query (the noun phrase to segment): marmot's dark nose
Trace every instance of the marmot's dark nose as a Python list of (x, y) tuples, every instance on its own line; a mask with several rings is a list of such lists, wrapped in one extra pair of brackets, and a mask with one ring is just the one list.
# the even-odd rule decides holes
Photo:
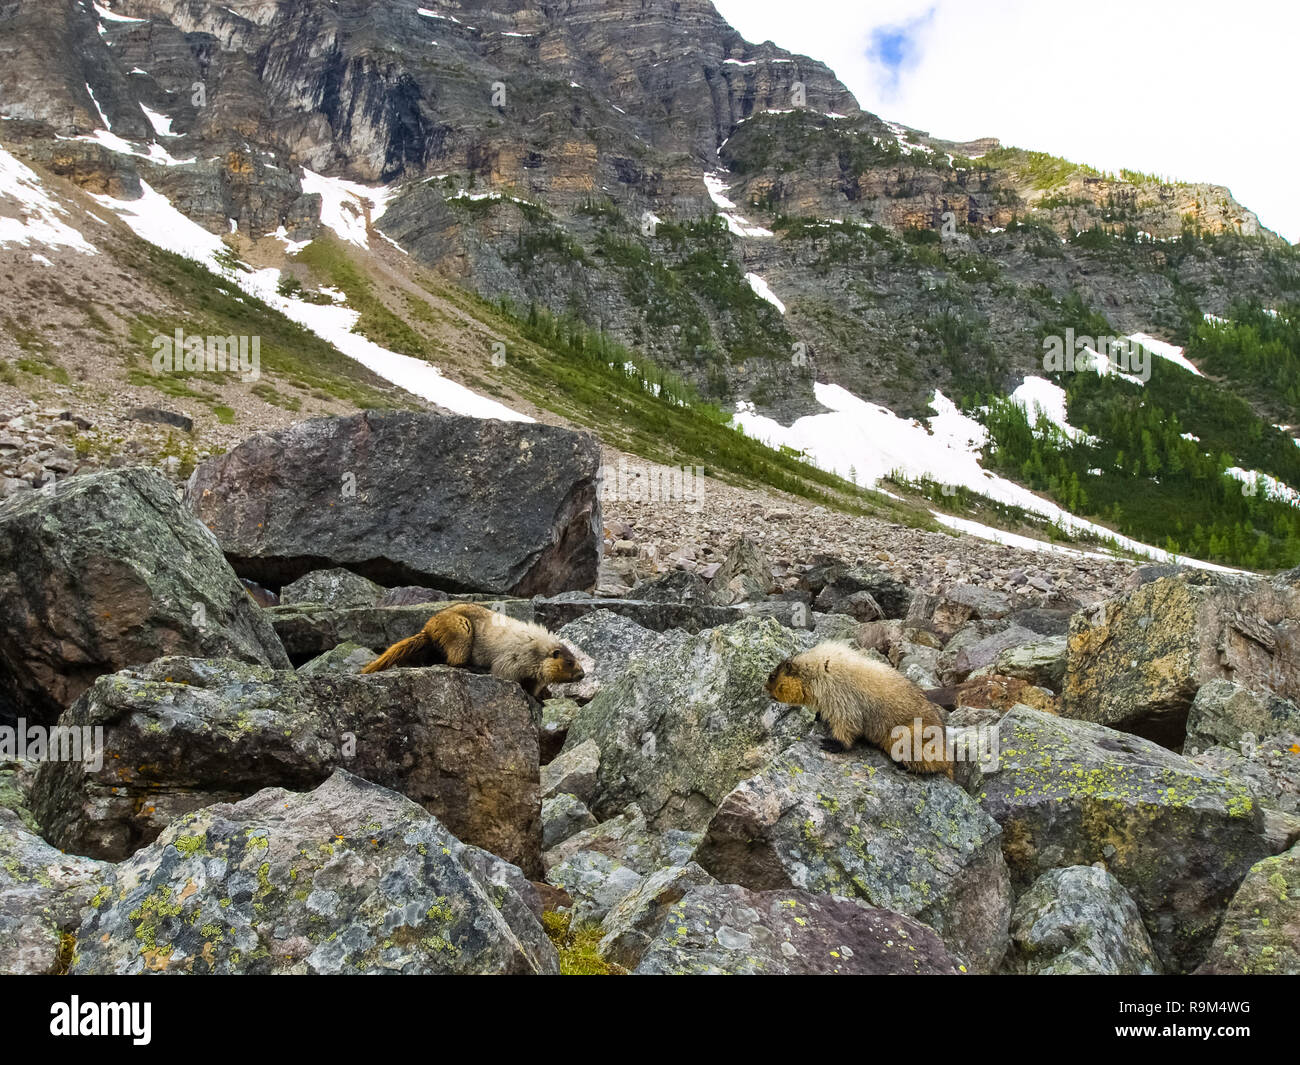
[(585, 678), (585, 671), (580, 667), (578, 667), (575, 672), (574, 676), (574, 680), (581, 680)]

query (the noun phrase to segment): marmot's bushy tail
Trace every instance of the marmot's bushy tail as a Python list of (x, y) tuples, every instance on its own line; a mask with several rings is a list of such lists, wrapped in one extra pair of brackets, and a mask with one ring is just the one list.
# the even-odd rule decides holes
[(425, 664), (433, 642), (424, 630), (415, 635), (394, 644), (378, 658), (362, 669), (364, 675), (404, 665), (416, 666)]

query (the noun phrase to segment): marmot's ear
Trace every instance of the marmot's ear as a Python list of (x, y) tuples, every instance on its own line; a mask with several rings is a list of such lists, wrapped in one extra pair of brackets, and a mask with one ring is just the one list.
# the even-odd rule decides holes
[(825, 671), (829, 673), (831, 670), (831, 659), (827, 657), (824, 667)]

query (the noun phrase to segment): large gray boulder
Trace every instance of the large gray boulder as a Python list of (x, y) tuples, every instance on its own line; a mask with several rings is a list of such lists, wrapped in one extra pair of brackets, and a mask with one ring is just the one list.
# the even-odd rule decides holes
[(100, 679), (61, 719), (65, 726), (103, 728), (103, 765), (64, 761), (44, 763), (38, 772), (31, 807), (49, 839), (65, 850), (114, 860), (127, 857), (179, 816), (213, 803), (236, 801), (267, 787), (312, 788), (338, 766), (399, 792), (426, 807), (459, 836), (539, 875), (541, 844), (538, 737), (532, 703), (517, 684), (448, 667), (389, 671), (367, 676), (330, 673), (312, 676), (221, 660), (171, 658)]
[(1215, 746), (1191, 756), (1191, 761), (1201, 768), (1243, 784), (1258, 802), (1269, 811), (1279, 811), (1285, 814), (1300, 815), (1300, 732), (1277, 734), (1254, 742), (1246, 735), (1236, 747)]
[[(946, 686), (959, 684), (976, 671), (990, 667), (1008, 649), (1020, 647), (1038, 639), (1037, 634), (1017, 626), (1004, 627), (1000, 622), (970, 622), (952, 637), (936, 660), (936, 672), (941, 685)], [(986, 628), (992, 628), (993, 632), (985, 632)]]
[(0, 808), (0, 975), (36, 975), (60, 972), (70, 961), (71, 935), (80, 923), (80, 914), (101, 889), (110, 867), (99, 861), (64, 854), (35, 835), (13, 811)]
[(214, 805), (181, 818), (135, 856), (112, 869), (105, 888), (79, 928), (71, 973), (81, 975), (153, 972), (235, 974), (555, 974), (559, 962), (534, 910), (538, 902), (518, 869), (457, 839), (433, 816), (400, 795), (339, 770), (309, 794), (270, 788), (238, 803)]
[(991, 672), (1003, 676), (1021, 679), (1059, 693), (1064, 683), (1068, 654), (1068, 640), (1065, 635), (1036, 638), (1029, 642), (1009, 647), (998, 654), (991, 667)]
[(586, 675), (581, 681), (551, 686), (552, 694), (589, 701), (604, 687), (608, 686), (639, 656), (655, 656), (670, 646), (684, 641), (688, 635), (681, 630), (655, 631), (613, 611), (598, 610), (582, 615), (557, 630), (556, 635), (589, 659), (581, 661)]
[(1197, 691), (1190, 708), (1186, 728), (1186, 747), (1203, 750), (1217, 746), (1237, 747), (1248, 732), (1258, 740), (1284, 732), (1300, 733), (1300, 710), (1292, 701), (1266, 691), (1255, 691), (1228, 680), (1212, 680)]
[(1201, 686), (1226, 678), (1247, 689), (1270, 692), (1288, 699), (1300, 698), (1300, 575), (1295, 571), (1269, 581), (1245, 577), (1190, 572), (1155, 580), (1076, 615), (1071, 623), (1067, 669), (1061, 694), (1063, 715), (1137, 733), (1176, 750), (1183, 746), (1189, 710)]
[(594, 739), (602, 753), (591, 805), (596, 816), (607, 816), (635, 802), (653, 828), (701, 829), (736, 783), (760, 769), (779, 752), (811, 729), (813, 718), (808, 711), (771, 701), (763, 686), (768, 675), (781, 660), (807, 648), (812, 636), (782, 627), (775, 620), (751, 618), (692, 636), (651, 659), (638, 659), (578, 713), (568, 732), (565, 751)]
[(1300, 844), (1283, 853), (1263, 860), (1250, 869), (1228, 908), (1199, 973), (1243, 975), (1300, 975)]
[(1242, 783), (1211, 773), (1156, 744), (1129, 734), (1016, 706), (998, 724), (998, 766), (983, 770), (973, 785), (981, 803), (1002, 828), (1002, 847), (1015, 884), (1023, 891), (1044, 873), (1060, 867), (1101, 863), (1123, 885), (1137, 905), (1165, 970), (1190, 970), (1201, 961), (1228, 902), (1250, 867), (1272, 852), (1263, 811)]
[(630, 867), (643, 876), (671, 865), (680, 865), (690, 861), (701, 840), (702, 833), (671, 829), (661, 832), (651, 829), (639, 807), (630, 804), (623, 812), (593, 827), (580, 832), (548, 850), (544, 856), (547, 869), (553, 869), (573, 854), (584, 851), (602, 854)]
[(287, 583), (314, 569), (339, 565), (384, 584), (422, 584), (449, 590), (521, 595), (548, 594), (594, 586), (599, 561), (602, 527), (597, 487), (601, 448), (594, 437), (547, 425), (397, 411), (369, 411), (350, 416), (310, 420), (279, 431), (256, 434), (228, 453), (199, 465), (186, 488), (186, 503), (212, 530), (239, 574), (273, 584)]
[(283, 606), (306, 604), (314, 604), (336, 609), (376, 606), (385, 592), (381, 586), (346, 569), (332, 568), (312, 571), (279, 589), (279, 603)]
[(283, 648), (261, 610), (244, 589), (209, 531), (179, 505), (173, 487), (159, 474), (139, 467), (68, 478), (50, 490), (25, 494), (0, 505), (0, 721), (21, 717), (49, 724), (99, 676), (170, 654), (222, 656), (279, 667), (289, 665)]
[(994, 971), (1006, 950), (1012, 896), (999, 827), (966, 792), (945, 778), (907, 774), (877, 750), (859, 748), (842, 755), (824, 753), (817, 741), (805, 740), (789, 748), (757, 775), (740, 783), (727, 797), (709, 824), (694, 860), (720, 880), (758, 890), (797, 888), (818, 893), (852, 896), (925, 922), (977, 970)]
[(636, 969), (636, 974), (799, 974), (822, 975), (920, 975), (961, 973), (966, 969), (930, 928), (912, 918), (845, 899), (797, 890), (753, 891), (735, 884), (695, 887), (670, 909)]
[(1102, 868), (1074, 866), (1042, 874), (1018, 901), (1011, 921), (1012, 949), (1010, 969), (1032, 975), (1147, 975), (1161, 972), (1160, 963), (1135, 903), (1117, 880)]
[(558, 845), (579, 832), (597, 826), (596, 820), (582, 801), (572, 794), (561, 793), (542, 800), (543, 846), (548, 849)]
[(658, 870), (643, 878), (635, 888), (610, 908), (601, 923), (602, 938), (598, 946), (599, 954), (608, 961), (632, 970), (638, 965), (671, 908), (694, 887), (716, 884), (716, 880), (696, 863), (688, 862)]

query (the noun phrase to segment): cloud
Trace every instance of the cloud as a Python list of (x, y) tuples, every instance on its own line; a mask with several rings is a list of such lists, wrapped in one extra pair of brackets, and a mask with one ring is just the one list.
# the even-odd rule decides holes
[(934, 15), (934, 8), (930, 8), (925, 14), (901, 24), (877, 26), (870, 30), (869, 43), (865, 55), (873, 70), (878, 88), (886, 98), (896, 95), (903, 73), (919, 68), (922, 52), (922, 33), (930, 24)]

